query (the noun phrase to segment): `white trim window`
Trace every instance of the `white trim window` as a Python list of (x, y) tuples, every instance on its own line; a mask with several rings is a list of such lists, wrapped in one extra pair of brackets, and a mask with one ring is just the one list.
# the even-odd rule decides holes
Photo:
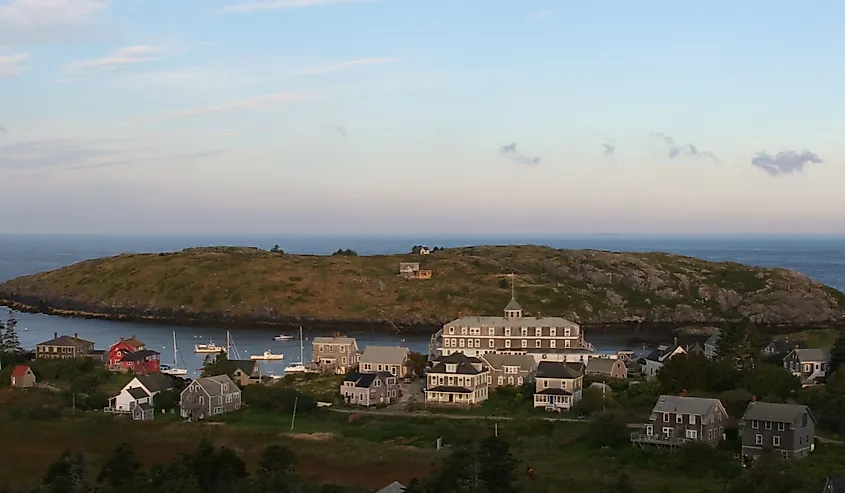
[(755, 437), (755, 444), (758, 445), (762, 445), (763, 443), (763, 438), (762, 434), (756, 434)]
[(678, 424), (682, 424), (683, 422), (683, 415), (679, 413), (677, 414), (676, 415), (676, 423)]
[(697, 439), (697, 430), (695, 430), (687, 429), (685, 434), (686, 438), (691, 439)]
[(646, 435), (650, 436), (653, 435), (653, 425), (649, 425), (651, 424), (647, 425), (646, 426)]
[(776, 447), (780, 447), (781, 442), (780, 440), (780, 436), (773, 436), (773, 446)]
[(663, 415), (663, 421), (665, 422), (669, 422), (670, 418), (670, 414), (666, 412), (664, 412)]

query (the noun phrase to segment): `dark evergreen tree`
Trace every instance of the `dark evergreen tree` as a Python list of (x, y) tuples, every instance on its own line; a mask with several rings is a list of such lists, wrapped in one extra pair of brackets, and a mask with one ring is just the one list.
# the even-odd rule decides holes
[(53, 493), (86, 493), (90, 491), (85, 479), (85, 458), (83, 452), (72, 453), (65, 451), (56, 462), (50, 465), (42, 481), (42, 491)]
[(266, 448), (263, 453), (256, 474), (255, 481), (257, 489), (261, 492), (294, 493), (300, 490), (300, 482), (296, 472), (296, 456), (290, 449), (277, 445), (273, 445)]
[(97, 478), (98, 483), (108, 486), (114, 490), (133, 489), (139, 485), (141, 477), (141, 465), (136, 459), (132, 447), (127, 442), (122, 442), (117, 447), (109, 458), (108, 457), (104, 463)]
[(17, 321), (14, 316), (14, 312), (10, 309), (5, 322), (0, 322), (0, 353), (7, 353), (15, 351), (21, 346), (17, 332)]
[(486, 488), (487, 493), (516, 493), (515, 479), (517, 462), (510, 452), (510, 446), (507, 442), (496, 436), (491, 436), (482, 440), (479, 444), (477, 456), (479, 478)]
[(845, 364), (845, 330), (840, 330), (837, 338), (830, 352), (830, 362), (828, 371), (828, 375), (834, 373)]
[(613, 493), (634, 493), (635, 490), (633, 485), (629, 476), (626, 472), (621, 472), (618, 477), (613, 489)]
[(746, 371), (754, 368), (759, 360), (760, 356), (761, 343), (759, 334), (756, 328), (749, 319), (745, 318), (738, 323), (729, 326), (722, 330), (717, 345), (717, 357), (721, 360), (727, 361), (731, 363), (740, 371)]

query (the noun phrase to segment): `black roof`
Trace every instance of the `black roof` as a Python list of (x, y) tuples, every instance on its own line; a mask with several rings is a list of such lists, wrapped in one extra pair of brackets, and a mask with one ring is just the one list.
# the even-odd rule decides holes
[(542, 395), (573, 395), (568, 391), (563, 389), (557, 388), (547, 388), (535, 393)]
[[(472, 364), (483, 364), (481, 359), (474, 357), (469, 357), (462, 353), (455, 353), (439, 358), (434, 361), (434, 365), (430, 368), (429, 373), (447, 373), (475, 375), (483, 372), (479, 370)], [(447, 372), (447, 364), (453, 364), (457, 366), (455, 372)]]
[(256, 365), (258, 361), (252, 360), (239, 360), (233, 359), (228, 361), (232, 362), (235, 365), (237, 369), (239, 369), (247, 375), (251, 375), (255, 370)]
[(153, 350), (146, 349), (138, 351), (132, 352), (126, 355), (122, 359), (122, 361), (141, 361), (150, 357), (151, 356), (161, 354)]
[(660, 362), (660, 358), (664, 357), (667, 354), (674, 352), (679, 346), (674, 344), (662, 344), (653, 350), (647, 355), (645, 359), (653, 361)]
[(805, 340), (800, 340), (793, 341), (785, 340), (781, 340), (775, 339), (765, 346), (765, 348), (774, 353), (787, 353), (795, 349), (808, 349), (809, 347)]
[(354, 371), (349, 372), (344, 379), (345, 382), (355, 382), (355, 386), (361, 388), (369, 388), (378, 376), (383, 380), (394, 375), (387, 372), (363, 373), (352, 370)]
[(168, 375), (160, 373), (152, 373), (147, 375), (140, 375), (136, 377), (150, 392), (156, 392), (176, 387), (176, 379)]
[(427, 389), (425, 391), (438, 392), (461, 393), (468, 394), (474, 392), (471, 390), (463, 387), (453, 386), (440, 386)]
[(545, 361), (539, 364), (537, 370), (536, 377), (541, 378), (552, 378), (573, 379), (583, 375), (584, 373), (584, 365), (580, 363), (549, 362)]
[(147, 397), (149, 397), (149, 395), (143, 388), (139, 387), (134, 387), (127, 390), (127, 392), (135, 399), (139, 399)]

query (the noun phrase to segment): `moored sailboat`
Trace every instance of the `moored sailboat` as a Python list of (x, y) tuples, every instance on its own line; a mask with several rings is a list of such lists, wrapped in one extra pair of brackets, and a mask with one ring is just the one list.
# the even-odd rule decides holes
[(160, 371), (161, 373), (179, 377), (187, 375), (187, 369), (182, 368), (178, 368), (178, 363), (177, 354), (178, 354), (176, 338), (175, 331), (173, 331), (173, 365), (165, 364), (160, 364)]

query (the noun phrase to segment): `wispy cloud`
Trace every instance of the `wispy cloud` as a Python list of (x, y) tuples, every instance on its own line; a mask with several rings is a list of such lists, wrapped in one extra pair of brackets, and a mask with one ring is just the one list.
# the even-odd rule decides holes
[(602, 143), (601, 146), (603, 150), (603, 154), (606, 156), (613, 156), (616, 150), (616, 146), (614, 144), (605, 142), (607, 143)]
[(0, 27), (19, 28), (32, 28), (54, 26), (64, 26), (75, 25), (87, 22), (95, 15), (108, 7), (108, 0), (12, 0), (11, 2), (0, 6)]
[(228, 154), (228, 150), (215, 150), (213, 151), (207, 151), (187, 153), (181, 153), (142, 158), (114, 160), (95, 164), (82, 165), (70, 167), (66, 169), (78, 170), (126, 166), (166, 160), (189, 160), (215, 157)]
[(512, 161), (521, 165), (538, 165), (540, 162), (540, 157), (530, 157), (524, 154), (517, 149), (517, 145), (516, 143), (500, 146), (500, 154), (507, 156)]
[(300, 75), (318, 75), (337, 72), (341, 72), (362, 66), (386, 64), (395, 63), (399, 61), (397, 58), (365, 58), (361, 59), (351, 60), (325, 66), (309, 68), (297, 73)]
[(691, 144), (685, 144), (681, 145), (676, 143), (675, 139), (663, 133), (657, 133), (651, 133), (652, 137), (662, 140), (668, 148), (668, 156), (673, 159), (679, 156), (683, 155), (707, 158), (716, 161), (718, 161), (717, 155), (709, 151), (700, 149), (696, 146)]
[(381, 0), (252, 0), (254, 1), (239, 2), (222, 8), (220, 12), (225, 13), (247, 13), (278, 10), (286, 10), (300, 8), (341, 4), (372, 3), (376, 3)]
[(322, 127), (329, 130), (333, 131), (345, 138), (347, 137), (347, 130), (344, 126), (336, 124), (323, 124)]
[(25, 69), (25, 62), (29, 59), (29, 55), (26, 53), (18, 53), (20, 54), (5, 56), (0, 56), (0, 78), (9, 77), (21, 74)]
[(534, 21), (543, 19), (553, 14), (553, 10), (541, 10), (543, 11), (536, 12), (528, 16), (529, 21), (530, 20), (534, 20)]
[(131, 124), (150, 123), (148, 122), (192, 117), (216, 113), (233, 110), (268, 107), (275, 104), (300, 102), (311, 99), (311, 94), (304, 92), (280, 92), (225, 104), (195, 108), (153, 116), (136, 118), (127, 123)]
[(115, 155), (118, 151), (104, 148), (89, 142), (69, 139), (55, 139), (51, 140), (36, 140), (12, 143), (0, 147), (0, 169), (25, 169), (55, 167), (59, 167), (69, 164), (95, 164), (98, 159)]
[(110, 54), (101, 58), (80, 61), (72, 64), (70, 68), (73, 73), (87, 73), (109, 71), (117, 69), (124, 66), (148, 62), (157, 60), (160, 50), (157, 46), (143, 45), (136, 45), (121, 48)]
[(756, 156), (751, 159), (751, 164), (761, 169), (771, 176), (778, 176), (803, 172), (806, 165), (812, 163), (823, 163), (823, 160), (815, 153), (807, 150), (799, 151), (790, 150), (771, 155), (763, 151), (759, 152)]

